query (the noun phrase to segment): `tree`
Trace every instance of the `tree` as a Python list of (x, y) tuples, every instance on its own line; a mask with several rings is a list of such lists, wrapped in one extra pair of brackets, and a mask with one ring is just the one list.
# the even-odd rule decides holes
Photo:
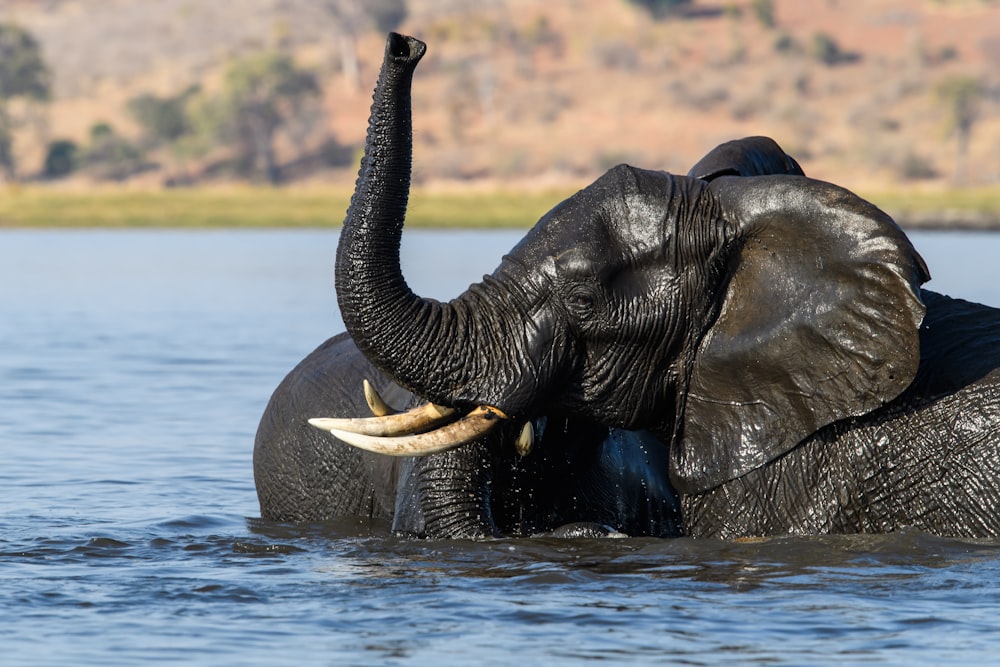
[(197, 86), (192, 86), (177, 95), (161, 97), (150, 94), (143, 94), (130, 99), (128, 103), (128, 110), (141, 127), (148, 143), (152, 147), (173, 143), (192, 129), (186, 108), (190, 98), (199, 91)]
[(948, 122), (950, 130), (955, 134), (957, 142), (957, 150), (955, 180), (959, 185), (965, 183), (968, 157), (968, 148), (972, 129), (979, 116), (979, 103), (984, 94), (984, 87), (978, 78), (966, 75), (954, 75), (943, 80), (936, 86), (936, 94), (947, 108), (949, 116)]
[(773, 0), (752, 0), (751, 7), (755, 16), (760, 24), (767, 28), (776, 28), (776, 21)]
[(340, 43), (341, 69), (353, 87), (357, 88), (361, 84), (357, 56), (357, 39), (365, 30), (373, 28), (379, 32), (384, 33), (396, 28), (406, 19), (408, 12), (405, 0), (369, 0), (363, 3), (356, 0), (325, 0), (322, 6), (338, 23), (340, 30)]
[(103, 180), (122, 181), (145, 169), (142, 152), (126, 139), (117, 133), (109, 123), (100, 122), (91, 126), (89, 143), (83, 152), (81, 162), (94, 177)]
[(66, 176), (73, 172), (77, 166), (79, 149), (74, 141), (61, 139), (50, 142), (47, 148), (43, 171), (46, 178), (58, 178)]
[(14, 152), (14, 132), (24, 122), (11, 109), (10, 101), (20, 98), (26, 101), (46, 101), (50, 93), (50, 72), (43, 58), (40, 46), (33, 36), (24, 29), (12, 24), (0, 24), (0, 167), (8, 180), (16, 179), (16, 162)]
[[(198, 142), (193, 136), (195, 129), (190, 112), (191, 102), (199, 94), (199, 87), (194, 84), (178, 94), (162, 97), (150, 94), (142, 94), (129, 100), (127, 108), (142, 130), (141, 147), (147, 150), (168, 149), (167, 160), (171, 172), (178, 170), (184, 172), (185, 158), (192, 152), (191, 147)], [(166, 180), (176, 182), (177, 174), (169, 174)]]
[(289, 129), (297, 119), (309, 113), (310, 103), (319, 102), (321, 91), (316, 77), (312, 72), (298, 68), (289, 56), (279, 53), (267, 52), (234, 61), (225, 72), (223, 89), (219, 97), (203, 98), (193, 105), (192, 121), (202, 133), (211, 135), (215, 142), (234, 146), (237, 151), (237, 166), (244, 172), (261, 171), (269, 182), (276, 184), (280, 177), (274, 146), (278, 132)]
[(648, 11), (654, 19), (661, 19), (669, 15), (683, 6), (691, 4), (691, 0), (628, 0), (632, 4), (638, 6)]
[(825, 32), (818, 32), (813, 35), (812, 46), (812, 54), (815, 59), (826, 65), (831, 66), (859, 61), (861, 56), (857, 53), (842, 50), (834, 38)]

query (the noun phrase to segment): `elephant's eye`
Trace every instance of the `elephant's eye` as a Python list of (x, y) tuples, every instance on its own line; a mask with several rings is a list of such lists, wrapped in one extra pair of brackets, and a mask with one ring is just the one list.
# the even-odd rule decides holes
[(596, 298), (593, 292), (588, 289), (575, 289), (567, 297), (568, 304), (575, 310), (582, 312), (590, 311), (594, 306), (596, 302)]

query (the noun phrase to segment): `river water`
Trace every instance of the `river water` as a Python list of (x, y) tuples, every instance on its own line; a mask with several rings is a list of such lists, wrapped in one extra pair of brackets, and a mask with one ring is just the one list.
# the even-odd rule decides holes
[[(370, 665), (651, 664), (719, 665), (888, 664), (983, 664), (1000, 656), (1000, 546), (905, 533), (887, 536), (788, 538), (746, 544), (687, 539), (412, 541), (387, 538), (384, 526), (351, 522), (302, 528), (259, 522), (251, 468), (252, 433), (273, 386), (303, 355), (340, 328), (332, 286), (334, 231), (7, 231), (0, 233), (0, 606), (0, 664)], [(405, 270), (415, 290), (446, 299), (494, 268), (519, 232), (412, 232), (404, 240)], [(925, 233), (911, 235), (935, 276), (931, 288), (1000, 306), (1000, 235)]]

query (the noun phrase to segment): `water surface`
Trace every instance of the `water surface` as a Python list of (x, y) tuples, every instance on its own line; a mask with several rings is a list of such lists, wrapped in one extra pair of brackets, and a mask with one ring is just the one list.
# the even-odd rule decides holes
[[(980, 664), (1000, 653), (1000, 553), (997, 546), (907, 533), (889, 536), (792, 538), (746, 543), (687, 540), (587, 540), (404, 541), (385, 536), (385, 526), (348, 522), (296, 528), (259, 522), (251, 468), (252, 437), (269, 392), (296, 361), (340, 327), (332, 285), (333, 231), (7, 231), (0, 234), (0, 572), (0, 664), (95, 665), (170, 663), (201, 665), (306, 664), (577, 664), (587, 662), (708, 665), (783, 664)], [(519, 232), (414, 232), (404, 241), (405, 271), (415, 290), (446, 299), (494, 268)], [(1000, 235), (920, 233), (911, 235), (935, 276), (931, 288), (1000, 306)]]

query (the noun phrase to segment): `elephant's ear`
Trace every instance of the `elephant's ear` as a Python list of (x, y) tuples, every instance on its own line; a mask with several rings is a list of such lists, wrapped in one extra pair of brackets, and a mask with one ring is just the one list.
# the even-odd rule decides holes
[(791, 175), (805, 175), (800, 166), (793, 158), (785, 153), (775, 141), (770, 138), (761, 136), (752, 136), (724, 143), (718, 146), (707, 154), (688, 172), (688, 176), (709, 181), (724, 176), (757, 176), (782, 174)]
[(929, 278), (924, 264), (900, 228), (885, 214), (865, 201), (836, 186), (798, 176), (767, 176), (750, 178), (723, 177), (709, 184), (733, 243), (719, 313), (697, 347), (679, 427), (672, 450), (672, 476), (681, 492), (700, 492), (747, 473), (790, 450), (816, 430), (835, 421), (871, 411), (896, 397), (914, 378), (919, 360), (918, 330), (924, 314), (918, 286)]

